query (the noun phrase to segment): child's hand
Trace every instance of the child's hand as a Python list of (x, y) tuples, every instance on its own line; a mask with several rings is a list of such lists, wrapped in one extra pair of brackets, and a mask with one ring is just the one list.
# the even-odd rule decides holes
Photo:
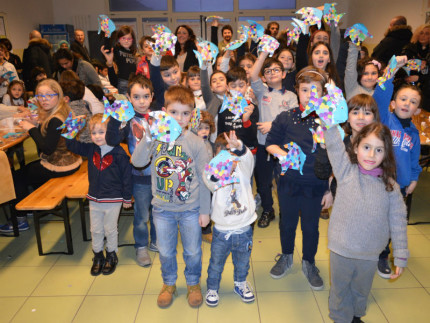
[(251, 114), (253, 113), (254, 109), (255, 108), (253, 104), (252, 104), (248, 105), (248, 106), (244, 108), (245, 112), (243, 115), (243, 122), (247, 122), (250, 118)]
[(396, 265), (395, 269), (395, 273), (390, 276), (390, 279), (395, 279), (397, 278), (403, 273), (404, 269), (403, 267), (397, 267)]
[(224, 135), (226, 140), (228, 144), (229, 149), (231, 150), (235, 149), (236, 150), (242, 150), (243, 146), (243, 144), (238, 139), (235, 133), (235, 131), (230, 131), (229, 137), (225, 132)]
[(132, 203), (123, 202), (122, 206), (124, 207), (122, 208), (128, 209), (132, 207)]
[(249, 98), (252, 102), (256, 102), (256, 97), (254, 92), (251, 87), (250, 89), (249, 87)]
[(403, 56), (396, 56), (397, 66), (398, 69), (402, 67), (407, 63), (408, 59), (409, 58), (405, 55)]
[(213, 19), (211, 25), (211, 26), (218, 27), (219, 26), (219, 22), (218, 19)]
[(105, 48), (103, 44), (101, 47), (101, 51), (104, 56), (106, 59), (106, 64), (108, 67), (112, 67), (113, 65), (113, 47), (110, 51), (106, 49)]
[(333, 197), (331, 191), (328, 191), (323, 197), (321, 202), (322, 208), (323, 209), (329, 209), (333, 204)]
[(406, 188), (406, 196), (410, 195), (411, 194), (412, 194), (416, 187), (417, 183), (417, 181), (411, 181), (410, 185)]
[(269, 133), (271, 129), (272, 122), (258, 122), (257, 124), (258, 128), (257, 128), (263, 135)]
[(36, 126), (30, 122), (26, 120), (22, 120), (22, 121), (18, 123), (18, 126), (27, 131), (28, 131)]
[(232, 54), (232, 51), (230, 50), (225, 50), (224, 54), (223, 55), (224, 58), (230, 58)]
[(199, 217), (199, 224), (201, 227), (205, 227), (209, 224), (210, 220), (209, 214), (200, 214)]

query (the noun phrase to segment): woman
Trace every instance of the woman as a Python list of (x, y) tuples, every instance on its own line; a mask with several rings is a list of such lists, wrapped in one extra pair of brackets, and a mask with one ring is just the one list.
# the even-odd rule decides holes
[(269, 35), (274, 38), (276, 38), (278, 34), (280, 26), (278, 22), (269, 22), (264, 32), (265, 34)]
[(176, 28), (175, 34), (177, 37), (177, 41), (175, 47), (175, 57), (178, 62), (179, 66), (180, 66), (181, 72), (187, 72), (190, 67), (194, 65), (198, 65), (198, 61), (194, 54), (193, 50), (197, 50), (196, 43), (196, 37), (193, 31), (189, 26), (185, 25), (181, 25)]
[(12, 47), (12, 45), (9, 39), (5, 38), (1, 39), (0, 40), (0, 44), (4, 44), (5, 45), (7, 50), (5, 53), (5, 59), (15, 67), (16, 71), (20, 76), (23, 68), (21, 60), (19, 56), (13, 53), (11, 53)]

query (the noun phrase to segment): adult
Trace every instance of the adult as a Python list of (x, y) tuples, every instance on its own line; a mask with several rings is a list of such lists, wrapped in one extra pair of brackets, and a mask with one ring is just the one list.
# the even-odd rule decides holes
[(88, 62), (74, 55), (70, 50), (64, 49), (59, 49), (54, 55), (56, 63), (59, 65), (59, 69), (57, 77), (59, 77), (63, 71), (68, 70), (72, 70), (78, 75), (79, 79), (83, 81), (85, 85), (96, 84), (101, 86), (101, 82), (96, 71), (92, 65)]
[(36, 67), (42, 67), (45, 71), (48, 78), (52, 78), (53, 68), (53, 61), (51, 55), (51, 49), (52, 47), (48, 40), (42, 38), (40, 32), (34, 29), (29, 35), (29, 43), (28, 47), (24, 50), (23, 57), (23, 79), (25, 83), (27, 90), (32, 91), (36, 85), (31, 78), (31, 71)]
[(21, 60), (19, 56), (11, 52), (12, 50), (12, 44), (8, 38), (4, 38), (0, 39), (0, 44), (4, 44), (7, 50), (5, 53), (5, 59), (15, 67), (16, 71), (20, 76), (21, 74), (23, 69)]
[(412, 35), (411, 27), (407, 25), (407, 19), (403, 16), (395, 16), (390, 22), (389, 27), (385, 33), (385, 37), (381, 41), (374, 49), (372, 57), (385, 64), (387, 64), (393, 55), (397, 56), (401, 54), (403, 47), (409, 43), (411, 39)]
[(273, 37), (274, 38), (276, 38), (278, 34), (280, 27), (279, 23), (273, 21), (268, 23), (266, 28), (264, 32), (264, 33)]
[(69, 49), (70, 49), (70, 44), (65, 40), (61, 40), (58, 44), (58, 49), (62, 48)]
[(5, 53), (7, 50), (5, 45), (4, 44), (0, 44), (0, 100), (6, 94), (8, 86), (11, 80), (13, 80), (8, 77), (3, 77), (3, 75), (9, 72), (11, 73), (10, 76), (11, 78), (19, 80), (15, 67), (5, 59)]
[(90, 62), (91, 58), (90, 58), (88, 50), (84, 43), (85, 40), (85, 36), (84, 31), (80, 29), (76, 29), (74, 32), (74, 37), (75, 37), (74, 41), (70, 44), (70, 49), (75, 53), (81, 56), (85, 61)]
[(187, 25), (181, 25), (176, 28), (175, 33), (177, 37), (177, 41), (175, 45), (175, 57), (180, 67), (181, 72), (187, 72), (191, 66), (198, 65), (198, 61), (193, 51), (193, 50), (197, 50), (196, 41), (196, 37), (191, 27)]
[(222, 27), (221, 32), (223, 39), (218, 43), (218, 47), (220, 52), (225, 50), (226, 45), (230, 43), (232, 39), (233, 34), (233, 30), (231, 25), (227, 24)]

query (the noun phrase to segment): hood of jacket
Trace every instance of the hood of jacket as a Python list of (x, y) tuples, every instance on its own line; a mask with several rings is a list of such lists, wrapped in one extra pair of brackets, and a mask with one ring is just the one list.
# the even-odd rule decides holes
[(411, 26), (407, 25), (400, 25), (396, 26), (391, 27), (393, 28), (388, 29), (386, 33), (386, 37), (392, 37), (401, 40), (405, 40), (409, 41), (412, 37), (412, 30)]
[(52, 46), (49, 42), (48, 40), (41, 38), (34, 38), (29, 41), (29, 46), (27, 47), (39, 47), (44, 51), (48, 53), (50, 53)]

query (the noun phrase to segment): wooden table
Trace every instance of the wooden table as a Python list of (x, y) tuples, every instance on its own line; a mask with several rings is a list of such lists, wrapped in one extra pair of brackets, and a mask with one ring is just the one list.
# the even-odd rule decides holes
[(16, 134), (17, 135), (11, 136), (7, 137), (9, 138), (4, 138), (4, 136), (14, 132), (10, 130), (12, 129), (4, 128), (0, 128), (0, 150), (6, 151), (7, 149), (19, 144), (29, 137), (29, 134), (21, 128), (17, 126), (14, 130)]
[(420, 134), (420, 141), (421, 145), (430, 145), (430, 113), (426, 111), (422, 110), (420, 114), (412, 117), (412, 121), (417, 128)]

